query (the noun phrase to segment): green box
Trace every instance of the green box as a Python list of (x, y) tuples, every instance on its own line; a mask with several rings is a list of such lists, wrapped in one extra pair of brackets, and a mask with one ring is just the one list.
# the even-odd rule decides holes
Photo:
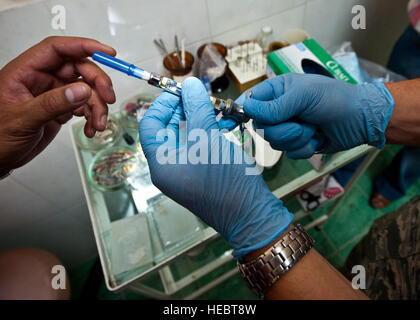
[[(269, 78), (278, 75), (292, 72), (297, 73), (313, 73), (327, 76), (348, 82), (348, 83), (357, 84), (357, 81), (324, 49), (313, 39), (309, 39), (283, 48), (269, 53), (267, 57), (268, 62), (267, 73)], [(320, 170), (328, 163), (332, 156), (327, 154), (315, 154), (308, 160), (316, 170)]]
[(334, 58), (313, 39), (309, 39), (269, 53), (267, 57), (269, 69), (268, 74), (272, 76), (283, 74), (291, 72), (298, 73), (314, 73), (332, 77), (354, 84), (358, 83)]

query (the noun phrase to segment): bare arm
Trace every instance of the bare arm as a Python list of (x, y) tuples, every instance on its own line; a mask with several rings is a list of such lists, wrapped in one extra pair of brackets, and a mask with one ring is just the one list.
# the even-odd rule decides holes
[(399, 144), (411, 146), (420, 146), (420, 79), (411, 80), (385, 84), (394, 99), (395, 103), (393, 113), (387, 128), (386, 133), (387, 142), (393, 144)]
[[(366, 295), (360, 291), (352, 288), (351, 283), (313, 248), (288, 272), (275, 283), (267, 292), (265, 298), (268, 299), (288, 299), (292, 300), (303, 299), (346, 299), (369, 299)], [(277, 239), (265, 247), (254, 251), (245, 256), (244, 260), (248, 262), (256, 258), (268, 249), (284, 235), (282, 235)], [(286, 232), (290, 231), (294, 226), (290, 226)]]
[[(300, 261), (271, 287), (266, 294), (266, 299), (367, 299), (368, 297), (358, 290), (353, 289), (349, 281), (322, 257), (315, 249), (311, 249), (305, 257)], [(420, 146), (420, 79), (385, 84), (388, 90), (389, 90), (395, 102), (393, 113), (387, 128), (386, 133), (387, 143), (400, 144), (415, 146)], [(256, 258), (274, 244), (276, 241), (265, 247), (250, 253), (245, 257), (245, 261), (250, 261)]]

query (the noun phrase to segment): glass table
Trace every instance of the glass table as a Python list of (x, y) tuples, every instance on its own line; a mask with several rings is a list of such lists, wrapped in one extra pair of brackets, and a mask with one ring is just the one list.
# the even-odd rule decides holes
[[(107, 288), (112, 291), (127, 289), (153, 298), (164, 299), (171, 297), (182, 289), (187, 287), (211, 272), (221, 268), (225, 271), (222, 275), (182, 298), (191, 299), (197, 297), (238, 272), (229, 249), (226, 245), (224, 250), (196, 264), (194, 269), (183, 275), (175, 275), (173, 266), (185, 255), (193, 256), (209, 248), (214, 243), (224, 242), (216, 231), (206, 225), (187, 210), (165, 196), (152, 185), (146, 162), (142, 159), (146, 174), (139, 181), (135, 179), (128, 184), (114, 190), (102, 190), (96, 187), (88, 176), (92, 161), (99, 151), (83, 149), (77, 141), (84, 124), (84, 119), (71, 124), (70, 128), (72, 140), (100, 259)], [(333, 155), (330, 161), (320, 170), (315, 170), (307, 160), (290, 160), (284, 157), (272, 169), (264, 171), (263, 176), (274, 195), (280, 199), (284, 199), (352, 161), (367, 154), (362, 164), (344, 189), (346, 193), (380, 151), (368, 146), (360, 146), (351, 150)], [(295, 221), (310, 217), (310, 222), (305, 225), (306, 229), (321, 226), (328, 218), (329, 214), (339, 203), (343, 196), (331, 200), (335, 202), (328, 212), (314, 219), (309, 212), (301, 210), (295, 212)], [(158, 274), (162, 284), (159, 288), (146, 284), (147, 276)], [(239, 93), (231, 82), (228, 89), (217, 96), (221, 97), (237, 97)], [(134, 146), (138, 141), (138, 134), (135, 128), (123, 127), (122, 131), (129, 134), (135, 141)], [(121, 136), (114, 142), (113, 147), (132, 148)]]

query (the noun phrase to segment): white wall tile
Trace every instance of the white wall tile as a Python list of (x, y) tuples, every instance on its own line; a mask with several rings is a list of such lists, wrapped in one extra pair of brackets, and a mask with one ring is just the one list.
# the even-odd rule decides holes
[[(335, 0), (333, 6), (331, 0), (316, 0), (307, 2), (305, 21), (305, 29), (325, 48), (329, 49), (340, 44), (345, 41), (351, 41), (356, 51), (362, 56), (381, 63), (385, 63), (392, 47), (395, 41), (404, 28), (408, 23), (406, 8), (406, 1), (357, 0)], [(367, 26), (366, 30), (353, 30), (351, 26), (351, 21), (354, 16), (351, 12), (352, 7), (357, 4), (361, 4), (365, 6), (367, 15), (366, 22)]]
[(51, 22), (51, 16), (44, 2), (38, 2), (29, 5), (0, 12), (0, 68), (21, 53), (46, 37), (52, 35), (62, 35), (61, 31), (53, 30), (50, 24)]
[(317, 0), (315, 1), (311, 1), (307, 3), (305, 19), (305, 29), (309, 31), (311, 36), (317, 40), (323, 47), (328, 49), (333, 46), (337, 45), (344, 41), (349, 40), (350, 35), (352, 34), (351, 23), (352, 16), (351, 9), (356, 1), (354, 0), (335, 0), (336, 5), (331, 6), (331, 1), (327, 0)]
[(55, 214), (58, 210), (55, 205), (18, 183), (13, 176), (11, 176), (1, 181), (0, 182), (0, 193), (1, 197), (0, 208), (0, 236), (7, 230), (14, 230), (26, 225), (30, 225)]
[(167, 1), (161, 0), (153, 1), (139, 0), (91, 0), (87, 1), (81, 0), (47, 0), (48, 5), (62, 4), (66, 8), (67, 16), (67, 25), (66, 34), (82, 36), (95, 38), (114, 47), (118, 52), (121, 58), (136, 61), (148, 59), (160, 54), (153, 43), (153, 39), (159, 36), (165, 41), (168, 50), (173, 50), (175, 32), (181, 38), (186, 37), (186, 43), (190, 44), (210, 36), (205, 0), (190, 1), (186, 0), (171, 0)]
[(92, 226), (89, 213), (88, 207), (85, 201), (84, 203), (77, 204), (63, 211), (62, 215), (66, 216), (68, 215), (75, 219), (85, 230), (89, 232), (93, 232)]
[(409, 23), (407, 11), (407, 0), (397, 1), (369, 0), (364, 0), (359, 2), (365, 6), (367, 15), (366, 20), (367, 23), (365, 32), (354, 31), (355, 35), (352, 40), (354, 49), (362, 57), (386, 65), (393, 47), (395, 43)]
[(245, 26), (260, 19), (274, 15), (305, 3), (305, 0), (284, 0), (280, 1), (276, 0), (232, 0), (228, 1), (224, 0), (207, 0), (209, 13), (209, 17), (212, 35), (215, 36), (230, 30), (241, 26)]
[[(100, 66), (110, 75), (116, 95), (116, 102), (112, 105), (110, 105), (110, 112), (115, 112), (119, 111), (122, 103), (133, 96), (140, 93), (160, 94), (162, 90), (152, 87), (145, 82), (134, 78), (112, 69), (105, 66)], [(155, 56), (152, 58), (140, 61), (134, 63), (138, 66), (148, 71), (158, 73), (164, 75), (168, 75), (168, 74), (163, 65), (163, 56)], [(194, 64), (197, 64), (197, 60), (196, 53), (199, 47), (203, 44), (211, 41), (210, 37), (186, 46), (186, 50), (195, 56), (195, 60)]]
[(0, 11), (7, 10), (13, 8), (25, 6), (31, 3), (38, 2), (42, 0), (1, 0), (0, 3)]
[(299, 28), (303, 28), (304, 22), (305, 5), (300, 6), (283, 12), (248, 24), (237, 29), (235, 29), (213, 37), (214, 41), (223, 43), (227, 45), (232, 44), (240, 40), (247, 40), (256, 38), (262, 27), (268, 25), (273, 28), (273, 38), (280, 40), (282, 33), (290, 29)]
[(22, 167), (14, 171), (14, 178), (20, 183), (24, 185), (35, 193), (47, 199), (61, 209), (64, 209), (85, 201), (79, 173), (74, 153), (71, 146), (61, 144), (60, 140), (66, 136), (61, 136), (60, 138), (52, 142), (45, 150), (29, 163)]
[(18, 229), (4, 231), (0, 235), (0, 251), (22, 247), (35, 247), (44, 249), (56, 255), (64, 264), (66, 268), (71, 268), (92, 258), (97, 255), (97, 250), (92, 230), (87, 228), (82, 222), (74, 217), (75, 213), (67, 210), (38, 222), (34, 223), (29, 226), (24, 226)]
[[(62, 126), (59, 132), (55, 138), (54, 139), (52, 143), (60, 145), (65, 146), (72, 149), (73, 148), (72, 145), (70, 133), (70, 121)], [(75, 117), (75, 116), (71, 119), (79, 119), (79, 117)]]

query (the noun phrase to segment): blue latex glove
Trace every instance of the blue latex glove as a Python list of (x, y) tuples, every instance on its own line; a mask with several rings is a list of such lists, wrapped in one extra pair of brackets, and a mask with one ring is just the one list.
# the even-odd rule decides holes
[(264, 129), (264, 137), (274, 149), (286, 151), (289, 158), (310, 158), (317, 150), (326, 153), (331, 153), (349, 149), (358, 145), (367, 144), (380, 148), (385, 145), (385, 131), (392, 113), (394, 102), (392, 96), (383, 84), (377, 83), (356, 85), (319, 75), (301, 74), (294, 74), (290, 73), (267, 80), (253, 87), (251, 98), (247, 99), (242, 96), (238, 99), (237, 103), (243, 103), (245, 112), (253, 119), (256, 129)]
[(140, 140), (149, 165), (152, 181), (162, 192), (192, 212), (220, 233), (234, 250), (233, 254), (236, 259), (240, 259), (246, 254), (268, 244), (285, 231), (291, 223), (293, 217), (278, 199), (270, 191), (252, 161), (240, 147), (230, 142), (220, 133), (214, 110), (203, 84), (197, 78), (187, 78), (182, 85), (182, 99), (168, 93), (162, 93), (153, 103), (140, 123)]

